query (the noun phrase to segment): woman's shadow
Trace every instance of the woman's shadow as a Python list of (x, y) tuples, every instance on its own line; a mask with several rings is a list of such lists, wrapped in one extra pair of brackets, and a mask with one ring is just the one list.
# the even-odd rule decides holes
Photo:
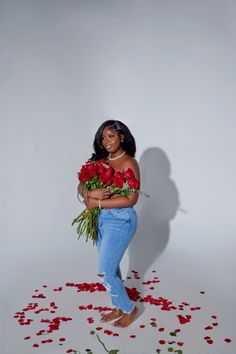
[[(151, 147), (144, 151), (140, 159), (139, 163), (141, 174), (141, 191), (146, 192), (150, 197), (146, 197), (141, 194), (138, 202), (135, 208), (138, 216), (138, 228), (131, 242), (128, 250), (129, 258), (128, 275), (134, 270), (138, 271), (141, 284), (145, 274), (152, 265), (165, 249), (168, 243), (170, 236), (170, 222), (175, 216), (179, 206), (179, 195), (175, 183), (170, 179), (171, 171), (170, 161), (164, 151), (156, 147)], [(144, 294), (144, 288), (142, 284), (139, 295), (143, 298)], [(129, 285), (135, 286), (134, 280), (130, 280)]]

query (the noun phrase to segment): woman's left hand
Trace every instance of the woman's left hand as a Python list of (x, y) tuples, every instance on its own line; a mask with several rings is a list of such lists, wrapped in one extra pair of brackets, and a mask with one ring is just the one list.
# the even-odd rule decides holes
[(98, 200), (93, 198), (87, 198), (87, 200), (84, 200), (84, 202), (86, 206), (87, 209), (91, 209), (97, 207), (98, 207)]

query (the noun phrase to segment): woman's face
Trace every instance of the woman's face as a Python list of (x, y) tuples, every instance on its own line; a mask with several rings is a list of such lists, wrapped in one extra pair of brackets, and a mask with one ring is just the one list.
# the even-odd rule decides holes
[(108, 127), (107, 127), (103, 129), (102, 136), (102, 144), (105, 149), (110, 153), (114, 153), (119, 151), (119, 150), (123, 151), (122, 147), (121, 146), (121, 142), (122, 136), (113, 129)]

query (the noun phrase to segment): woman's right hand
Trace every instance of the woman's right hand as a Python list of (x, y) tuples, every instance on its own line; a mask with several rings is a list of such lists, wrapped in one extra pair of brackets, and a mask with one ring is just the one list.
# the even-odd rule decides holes
[(111, 194), (110, 192), (110, 188), (98, 188), (98, 189), (90, 191), (89, 190), (89, 195), (88, 195), (89, 197), (102, 200), (102, 199), (106, 199), (110, 198)]

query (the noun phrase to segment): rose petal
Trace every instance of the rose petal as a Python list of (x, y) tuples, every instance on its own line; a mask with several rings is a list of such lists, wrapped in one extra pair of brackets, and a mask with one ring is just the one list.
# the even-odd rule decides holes
[(163, 345), (167, 342), (165, 340), (159, 340), (159, 344)]

